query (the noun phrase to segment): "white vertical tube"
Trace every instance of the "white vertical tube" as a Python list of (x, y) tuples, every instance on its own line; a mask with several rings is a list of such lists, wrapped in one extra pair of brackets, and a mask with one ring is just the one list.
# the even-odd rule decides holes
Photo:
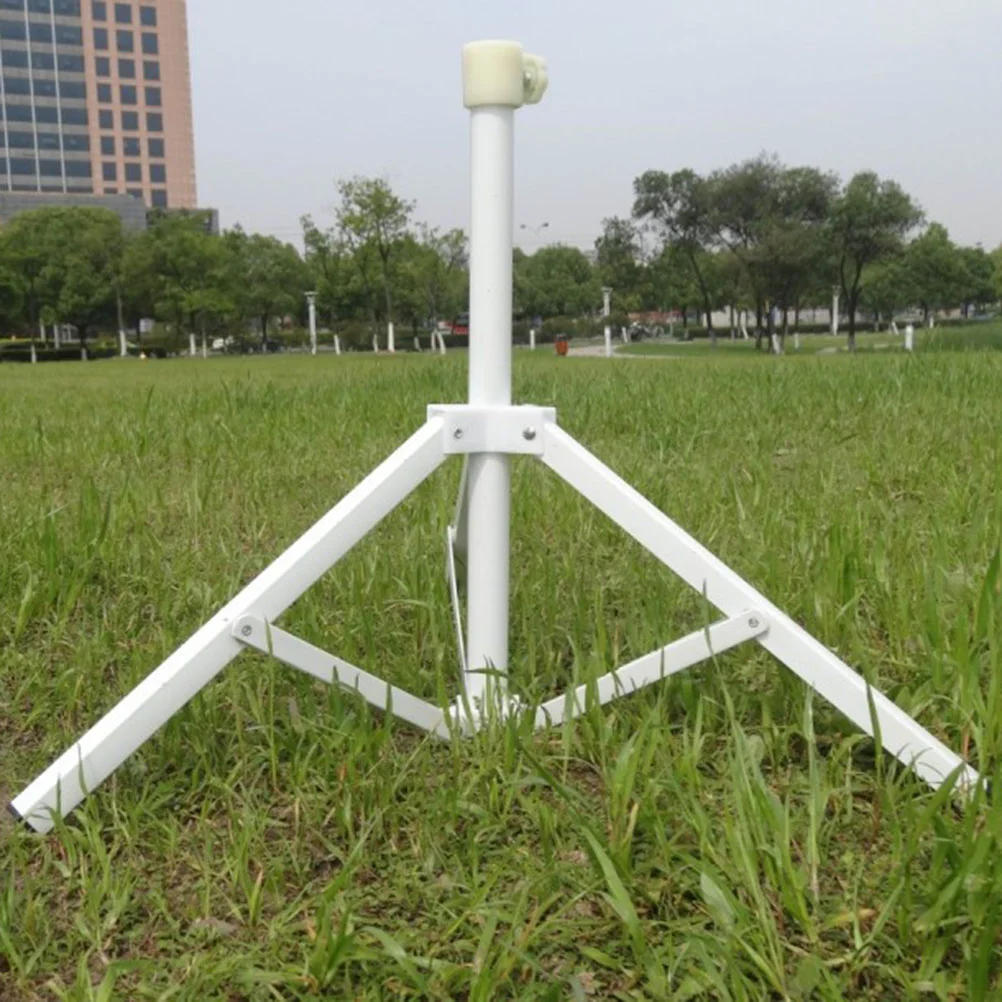
[(391, 320), (387, 325), (387, 349), (389, 353), (395, 353), (395, 331), (393, 322)]
[(315, 294), (307, 294), (309, 313), (309, 330), (311, 355), (316, 356), (318, 352), (317, 331), (316, 300)]
[[(507, 406), (511, 403), (511, 352), (513, 208), (513, 143), (514, 107), (487, 105), (471, 108), (471, 198), (469, 404)], [(507, 691), (503, 676), (508, 666), (510, 471), (508, 455), (483, 453), (470, 455), (468, 477), (469, 545), (467, 563), (468, 633), (465, 690), (471, 706), (483, 705), (489, 688), (492, 700)], [(484, 670), (501, 674), (486, 675)]]

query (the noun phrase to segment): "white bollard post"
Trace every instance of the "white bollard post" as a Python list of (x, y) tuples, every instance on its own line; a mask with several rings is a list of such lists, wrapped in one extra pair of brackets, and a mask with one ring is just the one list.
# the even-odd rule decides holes
[(118, 333), (119, 343), (119, 353), (122, 358), (127, 357), (127, 347), (126, 336), (124, 328), (119, 327)]
[(612, 357), (613, 352), (611, 328), (609, 326), (605, 326), (604, 331), (604, 335), (605, 355), (607, 358)]
[(833, 290), (831, 321), (831, 332), (832, 336), (837, 336), (839, 331), (839, 308), (840, 290), (836, 286)]
[(334, 337), (334, 349), (337, 356), (341, 356), (341, 345), (339, 336), (335, 334)]
[(194, 333), (189, 333), (189, 357), (193, 358), (196, 357), (197, 352), (196, 339)]
[(909, 352), (913, 351), (914, 343), (914, 328), (912, 324), (908, 323), (905, 328), (904, 345), (905, 350)]
[(536, 331), (534, 327), (531, 327), (529, 332), (530, 336), (530, 350), (535, 351), (536, 349)]
[(309, 327), (310, 347), (311, 355), (316, 356), (318, 352), (317, 327), (316, 300), (317, 296), (317, 292), (309, 292), (305, 294), (308, 302), (309, 316)]
[(395, 333), (393, 321), (387, 323), (387, 349), (390, 354), (395, 353)]

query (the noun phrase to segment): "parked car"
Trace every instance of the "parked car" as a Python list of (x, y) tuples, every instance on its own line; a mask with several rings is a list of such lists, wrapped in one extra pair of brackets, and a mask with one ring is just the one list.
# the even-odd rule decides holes
[(453, 321), (452, 328), (452, 333), (456, 335), (469, 336), (469, 313), (462, 313)]

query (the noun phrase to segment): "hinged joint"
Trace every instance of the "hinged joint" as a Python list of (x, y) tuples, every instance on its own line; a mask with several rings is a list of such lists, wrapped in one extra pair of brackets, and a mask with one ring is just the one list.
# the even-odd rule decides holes
[(439, 419), (443, 422), (443, 453), (448, 454), (466, 454), (483, 453), (544, 455), (545, 427), (556, 422), (555, 408), (526, 405), (519, 406), (431, 405), (428, 409), (428, 420)]

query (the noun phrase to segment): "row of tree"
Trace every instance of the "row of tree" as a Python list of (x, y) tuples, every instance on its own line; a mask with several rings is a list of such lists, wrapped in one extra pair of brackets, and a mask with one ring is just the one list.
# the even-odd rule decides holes
[[(833, 287), (840, 290), (852, 346), (860, 313), (886, 318), (910, 306), (926, 311), (995, 303), (1002, 297), (1002, 252), (956, 246), (940, 224), (926, 226), (919, 206), (898, 184), (865, 171), (843, 185), (836, 175), (813, 168), (787, 167), (773, 157), (763, 155), (703, 177), (692, 170), (646, 172), (635, 180), (632, 217), (606, 219), (593, 256), (563, 244), (544, 247), (532, 254), (514, 251), (515, 309), (526, 318), (581, 317), (599, 312), (603, 286), (613, 287), (616, 312), (676, 311), (701, 317), (713, 339), (715, 310), (748, 311), (760, 339), (779, 321), (785, 331), (804, 309), (830, 305)], [(414, 207), (381, 179), (355, 178), (340, 183), (332, 227), (322, 229), (309, 216), (302, 219), (304, 253), (277, 239), (236, 229), (213, 235), (201, 214), (158, 213), (143, 234), (126, 235), (116, 214), (97, 208), (45, 208), (22, 214), (0, 231), (0, 320), (8, 331), (19, 329), (34, 337), (39, 325), (72, 324), (84, 346), (95, 333), (137, 328), (142, 319), (154, 318), (178, 337), (255, 333), (264, 339), (280, 318), (304, 319), (304, 292), (316, 290), (322, 323), (334, 329), (353, 325), (358, 339), (389, 323), (405, 323), (415, 330), (465, 311), (469, 254), (462, 230), (440, 231), (414, 220)]]

